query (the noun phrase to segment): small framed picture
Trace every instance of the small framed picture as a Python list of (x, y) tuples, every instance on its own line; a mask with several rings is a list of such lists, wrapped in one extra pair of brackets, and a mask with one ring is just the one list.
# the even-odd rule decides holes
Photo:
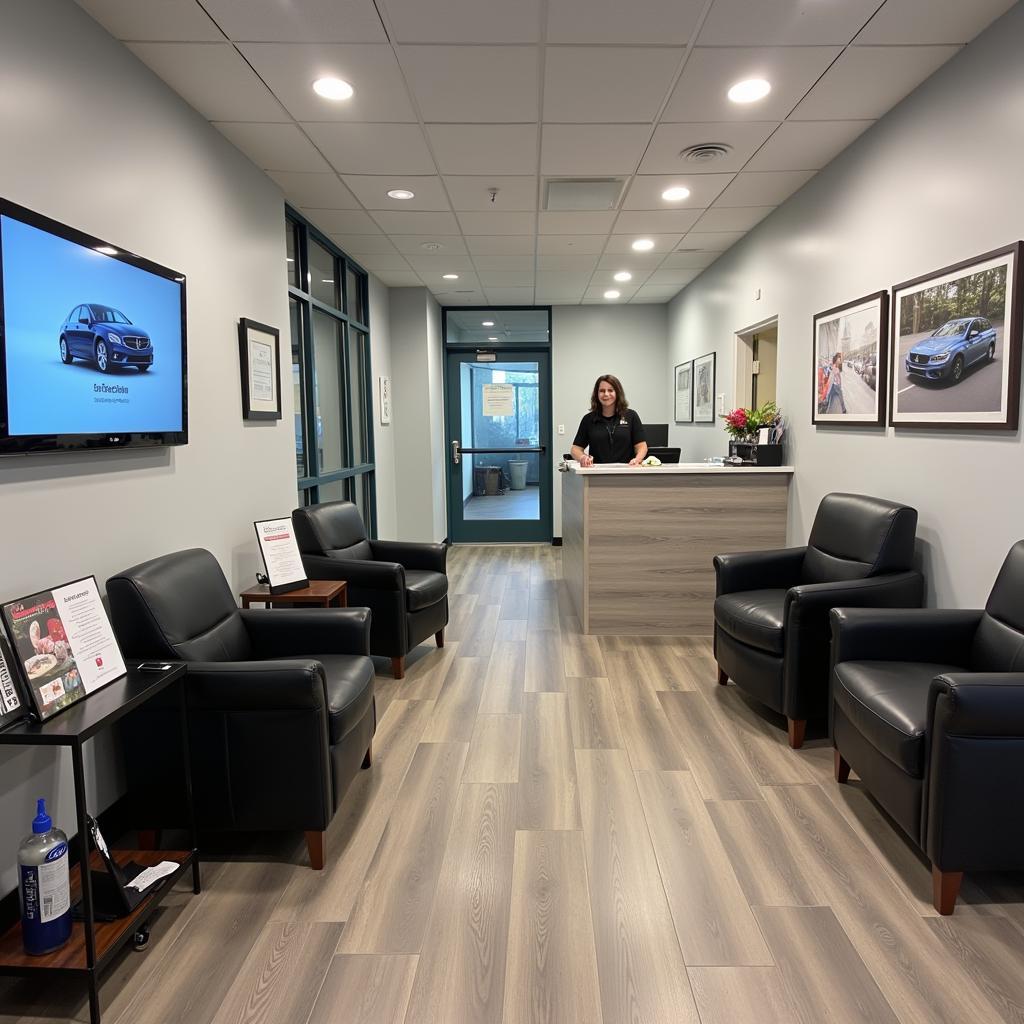
[(715, 422), (715, 384), (716, 354), (712, 352), (693, 360), (693, 422)]
[(693, 400), (693, 360), (675, 366), (674, 371), (674, 418), (676, 423), (688, 423), (693, 422), (694, 415)]
[(816, 314), (813, 321), (812, 424), (863, 424), (884, 425), (888, 356), (888, 291), (881, 291)]
[(891, 395), (889, 421), (894, 426), (1014, 430), (1018, 427), (1022, 332), (1022, 243), (1018, 241), (1005, 247), (895, 286), (892, 296), (890, 391)]
[(256, 420), (281, 419), (280, 358), (280, 337), (277, 329), (242, 317), (239, 323), (239, 339), (243, 418)]

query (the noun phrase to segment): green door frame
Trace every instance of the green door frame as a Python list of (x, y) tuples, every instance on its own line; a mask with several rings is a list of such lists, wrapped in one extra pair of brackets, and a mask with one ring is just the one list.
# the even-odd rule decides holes
[[(553, 491), (551, 439), (552, 433), (550, 348), (507, 347), (482, 350), (449, 348), (446, 354), (445, 382), (447, 491), (448, 495), (448, 535), (453, 543), (486, 543), (551, 542), (553, 529), (552, 502)], [(519, 361), (536, 363), (538, 370), (539, 449), (491, 449), (469, 448), (463, 456), (461, 429), (461, 367), (465, 364), (509, 363)], [(536, 452), (539, 457), (539, 518), (535, 520), (465, 520), (461, 458), (484, 452), (503, 454)]]

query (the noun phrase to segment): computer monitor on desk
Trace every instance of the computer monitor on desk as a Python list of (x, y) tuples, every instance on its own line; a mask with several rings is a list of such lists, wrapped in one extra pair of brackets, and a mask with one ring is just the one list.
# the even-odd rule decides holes
[(680, 462), (681, 448), (677, 447), (657, 446), (648, 446), (648, 456), (656, 456), (662, 464), (677, 464)]
[(644, 429), (648, 445), (656, 447), (666, 447), (668, 444), (668, 424), (644, 424)]

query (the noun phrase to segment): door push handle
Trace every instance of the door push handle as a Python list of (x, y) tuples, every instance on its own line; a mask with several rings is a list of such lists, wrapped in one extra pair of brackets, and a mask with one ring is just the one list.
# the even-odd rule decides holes
[(454, 439), (451, 443), (452, 449), (452, 459), (454, 465), (459, 465), (460, 463), (459, 441)]

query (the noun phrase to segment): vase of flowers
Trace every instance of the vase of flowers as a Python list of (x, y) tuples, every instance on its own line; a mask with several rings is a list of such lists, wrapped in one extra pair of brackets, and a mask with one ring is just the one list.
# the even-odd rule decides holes
[[(761, 465), (782, 465), (781, 439), (784, 427), (781, 414), (772, 400), (759, 407), (735, 409), (725, 416), (725, 428), (730, 437), (730, 455), (737, 455), (745, 462)], [(764, 444), (758, 443), (763, 429), (768, 429), (768, 442)]]

